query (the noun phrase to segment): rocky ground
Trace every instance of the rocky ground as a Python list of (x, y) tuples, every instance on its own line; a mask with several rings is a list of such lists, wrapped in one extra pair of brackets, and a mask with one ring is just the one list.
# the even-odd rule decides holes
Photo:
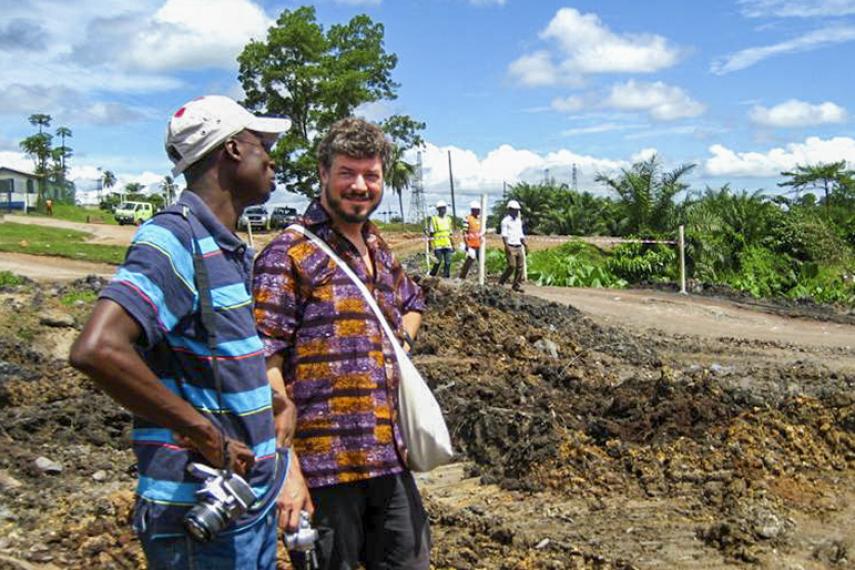
[[(732, 338), (682, 338), (603, 327), (572, 308), (492, 288), (448, 287), (424, 280), (430, 305), (413, 359), (441, 400), (460, 458), (455, 464), (418, 477), (432, 518), (436, 568), (724, 568), (753, 566), (790, 569), (855, 568), (855, 375), (835, 363), (835, 352), (803, 347), (789, 358), (750, 359), (765, 346)], [(65, 285), (24, 285), (0, 290), (0, 568), (141, 568), (141, 554), (128, 525), (134, 477), (133, 457), (128, 450), (129, 416), (64, 363), (68, 349), (102, 282), (94, 278)]]

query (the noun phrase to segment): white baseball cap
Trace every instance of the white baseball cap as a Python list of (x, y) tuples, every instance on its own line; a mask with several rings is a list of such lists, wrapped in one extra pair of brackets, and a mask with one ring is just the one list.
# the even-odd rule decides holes
[(435, 206), (437, 209), (447, 207), (447, 203), (443, 200), (439, 200), (436, 204)]
[(181, 174), (184, 170), (227, 139), (246, 129), (275, 137), (291, 128), (291, 121), (285, 118), (257, 117), (229, 97), (215, 95), (206, 95), (188, 102), (175, 112), (169, 122), (166, 133), (165, 147), (167, 154), (175, 165), (172, 170), (173, 177)]
[(507, 204), (507, 209), (513, 209), (520, 210), (521, 208), (519, 203), (515, 200), (510, 200)]
[(479, 209), (480, 211), (481, 206), (480, 202), (476, 200), (474, 200), (470, 202), (470, 209)]

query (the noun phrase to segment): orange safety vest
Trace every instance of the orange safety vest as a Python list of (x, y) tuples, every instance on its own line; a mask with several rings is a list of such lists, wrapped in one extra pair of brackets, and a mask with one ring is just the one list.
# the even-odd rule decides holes
[(470, 214), (467, 218), (467, 231), (465, 237), (467, 247), (477, 248), (480, 247), (481, 241), (481, 234), (480, 236), (481, 225), (480, 218)]

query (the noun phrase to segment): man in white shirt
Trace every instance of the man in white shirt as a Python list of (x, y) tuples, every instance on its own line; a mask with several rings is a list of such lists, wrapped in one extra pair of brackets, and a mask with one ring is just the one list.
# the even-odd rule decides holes
[(520, 204), (515, 200), (510, 200), (506, 207), (508, 212), (501, 222), (501, 231), (507, 262), (507, 266), (499, 281), (499, 285), (504, 285), (511, 273), (514, 272), (514, 277), (512, 289), (521, 293), (522, 289), (520, 284), (523, 276), (523, 261), (524, 249), (527, 251), (522, 221), (520, 215)]

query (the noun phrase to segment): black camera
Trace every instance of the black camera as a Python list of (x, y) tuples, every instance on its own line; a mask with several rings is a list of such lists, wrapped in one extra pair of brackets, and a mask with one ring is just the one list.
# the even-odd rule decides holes
[(197, 477), (204, 478), (204, 485), (197, 493), (197, 503), (185, 516), (183, 520), (184, 527), (193, 538), (201, 542), (209, 541), (233, 521), (245, 513), (257, 499), (248, 483), (239, 475), (210, 467), (199, 463), (190, 463), (187, 470)]

